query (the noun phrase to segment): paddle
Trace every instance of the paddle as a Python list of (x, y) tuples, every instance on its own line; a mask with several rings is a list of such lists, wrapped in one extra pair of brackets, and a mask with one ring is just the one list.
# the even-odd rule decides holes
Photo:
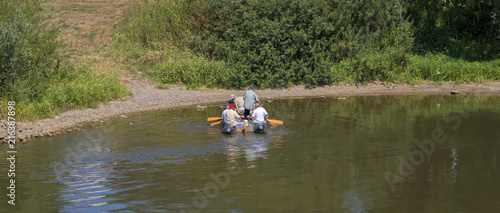
[(285, 123), (283, 121), (279, 120), (271, 119), (267, 119), (268, 122), (273, 125), (278, 124), (284, 125), (283, 124)]
[(217, 121), (223, 119), (220, 117), (211, 117), (207, 118), (207, 121)]
[(216, 121), (218, 122), (211, 123), (210, 126), (214, 126), (222, 123), (222, 121)]

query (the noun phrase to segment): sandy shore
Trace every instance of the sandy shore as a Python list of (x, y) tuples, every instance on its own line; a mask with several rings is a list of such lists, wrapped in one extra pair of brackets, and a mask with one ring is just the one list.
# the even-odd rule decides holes
[[(158, 89), (146, 79), (140, 80), (127, 79), (127, 86), (134, 95), (124, 100), (118, 100), (105, 104), (101, 104), (99, 108), (94, 109), (74, 110), (65, 112), (54, 118), (40, 120), (33, 122), (17, 123), (17, 137), (23, 142), (33, 138), (51, 136), (71, 131), (78, 130), (78, 127), (90, 122), (99, 122), (118, 117), (125, 117), (131, 114), (171, 108), (201, 105), (218, 102), (222, 105), (229, 99), (231, 94), (244, 95), (244, 90), (224, 90), (220, 89), (212, 90), (186, 90), (182, 88)], [(445, 83), (440, 85), (430, 84), (425, 84), (412, 86), (387, 83), (375, 83), (357, 86), (349, 86), (337, 85), (320, 87), (313, 89), (306, 89), (302, 86), (297, 86), (287, 89), (275, 89), (255, 90), (260, 99), (273, 99), (293, 97), (341, 97), (371, 95), (398, 95), (421, 94), (438, 94), (451, 95), (452, 91), (458, 95), (489, 94), (500, 95), (500, 81), (486, 84), (462, 84), (457, 86), (452, 83)], [(0, 128), (0, 138), (5, 137), (6, 133), (6, 122), (2, 121)]]

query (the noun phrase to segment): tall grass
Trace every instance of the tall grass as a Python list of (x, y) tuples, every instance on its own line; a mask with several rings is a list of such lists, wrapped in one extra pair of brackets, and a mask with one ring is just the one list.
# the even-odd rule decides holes
[(457, 83), (472, 82), (485, 82), (495, 80), (500, 80), (500, 59), (489, 61), (470, 61), (462, 59), (453, 58), (442, 54), (428, 54), (424, 56), (416, 55), (410, 55), (408, 65), (406, 72), (415, 73), (412, 75), (422, 79), (439, 82), (446, 81), (453, 81)]
[(500, 59), (489, 61), (471, 61), (455, 58), (442, 54), (427, 54), (423, 56), (415, 54), (409, 54), (405, 60), (398, 63), (404, 63), (402, 67), (393, 61), (396, 57), (384, 54), (374, 54), (361, 59), (349, 60), (344, 60), (334, 65), (331, 70), (336, 78), (336, 82), (346, 82), (350, 83), (375, 81), (378, 80), (413, 84), (425, 81), (433, 81), (439, 83), (446, 81), (451, 81), (458, 84), (461, 83), (475, 82), (482, 83), (491, 81), (500, 80)]
[(222, 61), (209, 61), (196, 58), (183, 58), (173, 61), (168, 61), (157, 64), (148, 71), (148, 74), (165, 84), (169, 83), (184, 84), (188, 88), (198, 88), (204, 86), (212, 88), (227, 88), (230, 84), (232, 75), (235, 71), (232, 67), (228, 66)]
[[(65, 66), (53, 74), (45, 83), (49, 85), (34, 99), (20, 99), (17, 97), (8, 97), (3, 96), (0, 100), (0, 106), (7, 106), (7, 102), (12, 100), (16, 101), (16, 118), (22, 120), (32, 120), (56, 116), (60, 113), (72, 109), (93, 108), (98, 107), (99, 103), (105, 102), (132, 94), (122, 84), (118, 75), (108, 72), (97, 72), (86, 67), (74, 68), (69, 66)], [(1, 107), (0, 112), (4, 117), (7, 114), (6, 107)]]
[(190, 35), (189, 20), (187, 20), (185, 15), (187, 12), (186, 4), (183, 3), (184, 1), (177, 2), (172, 0), (136, 0), (130, 16), (128, 16), (125, 24), (122, 28), (122, 34), (131, 41), (137, 42), (146, 47), (153, 48), (157, 48), (165, 42), (173, 44), (178, 44), (186, 39)]

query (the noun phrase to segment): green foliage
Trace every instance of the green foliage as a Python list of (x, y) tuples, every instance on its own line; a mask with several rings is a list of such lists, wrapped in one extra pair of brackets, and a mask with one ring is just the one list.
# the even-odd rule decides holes
[(304, 0), (306, 1), (284, 0), (277, 0), (265, 1), (255, 0), (251, 1), (207, 1), (210, 8), (218, 8), (212, 17), (213, 23), (200, 29), (200, 38), (191, 44), (193, 49), (204, 53), (209, 57), (225, 60), (237, 66), (243, 75), (236, 76), (235, 83), (242, 85), (255, 84), (264, 87), (278, 86), (283, 87), (295, 84), (315, 85), (330, 84), (336, 78), (330, 70), (333, 63), (346, 59), (353, 59), (361, 52), (377, 52), (392, 48), (389, 52), (396, 50), (403, 55), (407, 52), (412, 42), (411, 33), (397, 31), (401, 29), (409, 29), (409, 25), (402, 16), (403, 6), (397, 1), (371, 1), (365, 2)]
[(400, 74), (404, 71), (407, 61), (407, 57), (396, 50), (394, 51), (385, 51), (381, 52), (371, 51), (364, 51), (360, 53), (352, 60), (346, 59), (335, 64), (331, 68), (333, 73), (336, 77), (335, 81), (346, 81), (351, 83), (360, 82), (365, 82), (378, 80), (389, 81), (396, 81), (400, 78)]
[(460, 58), (472, 61), (481, 60), (488, 60), (498, 58), (500, 54), (500, 2), (496, 0), (470, 0), (450, 1), (432, 0), (430, 1), (409, 1), (408, 14), (414, 25), (416, 46), (415, 44), (415, 50), (419, 53), (433, 52), (442, 53), (453, 57)]
[(15, 10), (13, 16), (13, 20), (6, 22), (7, 21), (0, 22), (0, 92), (4, 92), (12, 87), (26, 76), (30, 69), (31, 65), (31, 52), (28, 46), (28, 42), (26, 38), (28, 23), (19, 10)]
[[(140, 0), (125, 24), (120, 38), (123, 46), (131, 46), (129, 57), (148, 66), (152, 76), (163, 83), (185, 83), (189, 85), (227, 86), (233, 88), (241, 88), (251, 84), (264, 88), (273, 87), (287, 87), (297, 84), (304, 84), (308, 87), (342, 81), (355, 83), (379, 80), (409, 83), (420, 80), (452, 80), (457, 82), (498, 78), (496, 63), (476, 62), (498, 58), (499, 48), (499, 5), (492, 0), (470, 1), (410, 1), (398, 0), (378, 1), (320, 0), (219, 0), (150, 1)], [(433, 59), (441, 54), (484, 64), (483, 68), (476, 69), (462, 60), (449, 60), (447, 65), (440, 64)], [(440, 77), (416, 70), (425, 70), (425, 66), (444, 66), (450, 73)], [(165, 52), (164, 57), (156, 60), (143, 60), (144, 55), (152, 51)], [(170, 51), (172, 48), (198, 55), (186, 57)], [(417, 51), (422, 56), (415, 56), (413, 51)]]
[[(14, 5), (9, 5), (10, 10), (2, 16), (6, 18), (0, 21), (0, 94), (15, 96), (20, 96), (27, 98), (35, 96), (37, 91), (36, 85), (30, 84), (23, 84), (22, 81), (30, 81), (27, 79), (38, 79), (47, 77), (51, 69), (55, 65), (52, 57), (57, 46), (56, 38), (58, 30), (40, 22), (36, 21), (38, 17), (28, 17), (18, 8)], [(31, 23), (28, 18), (35, 20), (35, 23)], [(31, 91), (31, 94), (27, 94), (26, 91)]]

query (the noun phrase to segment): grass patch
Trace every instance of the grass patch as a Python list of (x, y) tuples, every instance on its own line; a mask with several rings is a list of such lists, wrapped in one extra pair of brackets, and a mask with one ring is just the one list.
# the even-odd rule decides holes
[(161, 83), (157, 85), (156, 88), (161, 89), (165, 89), (166, 90), (170, 89), (170, 85), (166, 84), (161, 84)]
[(57, 24), (59, 25), (61, 29), (65, 29), (70, 27), (70, 24), (66, 23), (64, 20), (60, 19)]
[[(100, 73), (92, 71), (87, 68), (75, 68), (67, 67), (57, 72), (49, 79), (50, 85), (34, 100), (20, 100), (16, 101), (16, 118), (20, 120), (33, 120), (55, 116), (60, 113), (72, 109), (95, 108), (102, 102), (105, 102), (132, 94), (121, 83), (119, 76), (111, 73)], [(0, 105), (7, 106), (7, 102), (17, 98), (4, 98), (0, 99)], [(5, 108), (0, 108), (0, 114), (7, 115)]]
[(89, 39), (92, 41), (95, 37), (97, 34), (98, 33), (92, 32), (89, 34)]
[(198, 88), (202, 86), (206, 86), (210, 88), (226, 88), (230, 83), (231, 73), (235, 71), (223, 62), (219, 61), (210, 61), (199, 58), (183, 58), (173, 61), (161, 62), (151, 68), (147, 73), (149, 75), (158, 81), (164, 84), (172, 83), (179, 84), (184, 84), (189, 89), (194, 88)]
[(488, 61), (471, 61), (455, 58), (441, 54), (428, 54), (424, 56), (413, 54), (408, 55), (405, 60), (402, 60), (403, 66), (394, 66), (395, 62), (390, 60), (396, 57), (381, 54), (369, 55), (364, 58), (357, 58), (353, 60), (344, 60), (332, 66), (331, 72), (335, 77), (337, 82), (344, 82), (351, 83), (382, 80), (380, 81), (389, 81), (399, 83), (403, 83), (414, 84), (425, 81), (433, 81), (439, 84), (446, 81), (452, 81), (458, 84), (461, 83), (476, 82), (481, 83), (491, 81), (500, 80), (500, 59)]
[(90, 12), (88, 13), (97, 12), (92, 6), (76, 4), (71, 4), (67, 7), (63, 8), (64, 9), (73, 11)]
[[(453, 81), (457, 83), (472, 82), (476, 82), (480, 83), (495, 80), (500, 80), (500, 59), (488, 61), (470, 61), (462, 59), (453, 58), (442, 54), (428, 54), (424, 56), (412, 55), (409, 58), (408, 65), (405, 71), (410, 78), (431, 80), (436, 82)], [(405, 81), (405, 78), (401, 79)]]

